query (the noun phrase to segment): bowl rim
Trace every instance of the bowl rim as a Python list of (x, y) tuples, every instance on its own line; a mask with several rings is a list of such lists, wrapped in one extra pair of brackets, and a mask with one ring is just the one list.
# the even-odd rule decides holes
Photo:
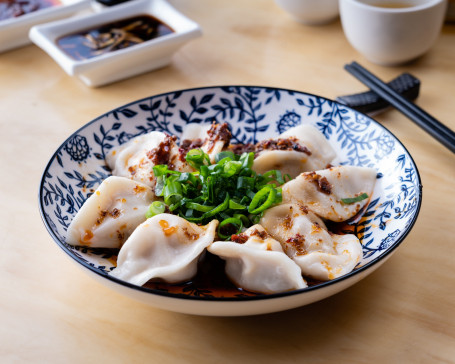
[[(420, 174), (412, 156), (403, 144), (393, 133), (380, 123), (369, 116), (334, 100), (307, 92), (278, 87), (269, 86), (243, 85), (238, 84), (234, 85), (218, 85), (197, 87), (170, 91), (138, 99), (117, 107), (102, 114), (88, 122), (79, 128), (63, 141), (51, 157), (46, 165), (41, 177), (38, 192), (38, 200), (41, 219), (50, 235), (60, 248), (71, 258), (76, 262), (99, 276), (107, 279), (113, 282), (142, 293), (156, 295), (169, 298), (206, 302), (236, 302), (253, 301), (289, 297), (324, 288), (346, 280), (367, 270), (386, 258), (399, 247), (410, 232), (418, 218), (421, 207), (423, 194)], [(59, 239), (46, 219), (41, 193), (47, 172), (54, 161), (58, 153), (65, 144), (82, 130), (88, 127), (115, 110), (127, 107), (155, 97), (161, 97), (178, 92), (192, 92), (200, 90), (228, 88), (230, 87), (247, 87), (291, 92), (319, 98), (337, 104), (362, 115), (375, 123), (393, 136), (410, 158), (416, 172), (418, 192), (416, 194), (418, 200), (415, 213), (400, 236), (396, 241), (395, 244), (382, 254), (360, 267), (340, 277), (305, 288), (277, 293), (269, 294), (260, 294), (256, 296), (219, 297), (201, 296), (191, 296), (178, 293), (171, 293), (155, 289), (138, 286), (116, 278), (79, 259), (67, 249), (64, 242)]]

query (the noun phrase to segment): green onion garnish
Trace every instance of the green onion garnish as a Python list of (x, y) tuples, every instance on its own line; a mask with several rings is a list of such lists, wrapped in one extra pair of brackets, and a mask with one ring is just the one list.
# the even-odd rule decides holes
[[(156, 179), (155, 194), (162, 198), (164, 202), (155, 201), (150, 207), (146, 217), (154, 216), (153, 214), (162, 213), (168, 207), (169, 211), (195, 223), (206, 224), (215, 218), (220, 221), (218, 233), (221, 238), (227, 239), (231, 236), (227, 233), (239, 233), (244, 228), (248, 228), (259, 220), (265, 210), (281, 202), (282, 195), (280, 186), (285, 182), (286, 178), (277, 170), (269, 171), (263, 175), (258, 174), (251, 169), (254, 161), (254, 152), (244, 153), (239, 156), (230, 151), (224, 151), (217, 154), (214, 159), (215, 163), (211, 163), (209, 156), (201, 149), (191, 149), (186, 156), (186, 160), (197, 171), (190, 173), (169, 170), (167, 165), (158, 165), (153, 168)], [(157, 202), (165, 207), (157, 209)]]
[(167, 165), (157, 165), (153, 167), (154, 176), (157, 177), (155, 178), (165, 175), (169, 170)]
[(191, 209), (202, 212), (206, 212), (210, 211), (214, 209), (214, 206), (203, 205), (198, 203), (192, 202), (186, 202), (185, 206), (189, 209)]
[(248, 226), (250, 225), (250, 221), (247, 216), (246, 216), (242, 214), (234, 214), (233, 217), (241, 220), (244, 226)]
[(277, 194), (276, 188), (271, 185), (267, 185), (256, 193), (250, 204), (248, 208), (249, 213), (253, 214), (257, 214), (262, 212), (270, 207), (275, 203), (275, 199)]
[(149, 218), (154, 216), (165, 212), (166, 208), (166, 204), (160, 201), (154, 201), (149, 207), (147, 212), (146, 213), (146, 218)]
[(224, 176), (226, 177), (230, 177), (238, 173), (242, 167), (242, 165), (240, 162), (236, 161), (229, 161), (224, 164)]
[(229, 208), (235, 210), (244, 210), (248, 207), (246, 206), (241, 204), (231, 199), (229, 202)]
[(205, 163), (210, 164), (210, 160), (207, 154), (202, 151), (202, 149), (193, 149), (188, 152), (186, 156), (186, 160), (193, 168), (197, 169)]
[(215, 156), (215, 160), (218, 164), (218, 162), (225, 158), (229, 158), (231, 160), (237, 160), (238, 156), (237, 156), (231, 151), (223, 151), (219, 153)]
[(351, 198), (347, 198), (341, 199), (341, 202), (345, 204), (352, 204), (363, 200), (368, 198), (369, 197), (367, 193), (362, 193), (361, 195)]
[[(241, 219), (235, 217), (231, 217), (224, 220), (219, 224), (218, 229), (217, 231), (220, 238), (225, 239), (229, 239), (232, 234), (236, 234), (240, 233), (243, 226), (243, 223)], [(229, 228), (229, 233), (228, 235), (224, 234), (224, 227), (226, 230), (226, 226), (231, 226), (235, 227), (235, 231), (232, 231), (232, 227), (230, 230)]]

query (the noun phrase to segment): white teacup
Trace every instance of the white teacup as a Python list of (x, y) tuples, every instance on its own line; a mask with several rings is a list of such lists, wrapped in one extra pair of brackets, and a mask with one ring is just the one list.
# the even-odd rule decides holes
[(382, 65), (396, 65), (410, 61), (422, 55), (430, 49), (440, 34), (447, 6), (447, 0), (340, 0), (340, 14), (343, 30), (350, 44), (370, 61)]

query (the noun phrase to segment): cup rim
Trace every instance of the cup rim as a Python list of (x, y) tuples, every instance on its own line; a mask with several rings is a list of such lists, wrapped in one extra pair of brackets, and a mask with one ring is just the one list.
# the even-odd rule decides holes
[(409, 13), (427, 9), (438, 5), (442, 3), (446, 2), (446, 0), (429, 0), (425, 3), (413, 6), (402, 8), (386, 8), (380, 7), (366, 3), (362, 0), (342, 0), (342, 1), (348, 2), (366, 9), (373, 9), (377, 12), (390, 13)]

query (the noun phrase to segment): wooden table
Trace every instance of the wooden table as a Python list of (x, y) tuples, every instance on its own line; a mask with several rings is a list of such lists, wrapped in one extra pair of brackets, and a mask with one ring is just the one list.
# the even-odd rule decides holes
[(396, 111), (391, 110), (375, 117), (401, 140), (415, 159), (423, 181), (424, 197), (419, 219), (404, 243), (389, 261), (367, 278), (346, 291), (314, 304), (286, 312), (254, 317), (232, 318), (197, 317), (158, 310), (117, 294), (93, 280), (67, 258), (48, 235), (39, 216), (37, 198), (39, 180), (46, 163), (58, 146), (75, 130), (100, 114), (128, 102), (158, 93), (197, 86), (239, 84), (283, 87), (319, 94), (330, 98), (363, 90), (364, 86), (342, 69), (345, 63), (357, 60), (386, 81), (406, 70), (422, 80), (421, 94), (417, 103), (455, 130), (455, 24), (446, 24), (438, 41), (427, 55), (403, 67), (385, 68), (369, 63), (347, 43), (339, 21), (324, 26), (310, 27), (296, 23), (270, 0), (193, 1), (173, 0), (175, 6), (202, 25), (204, 36), (188, 44), (174, 56), (172, 66), (98, 89), (91, 89), (65, 74), (53, 60), (34, 45), (0, 54), (0, 152), (2, 176), (0, 183), (0, 285), (2, 292), (0, 303), (0, 363), (141, 363), (146, 362), (169, 363), (181, 362), (210, 363), (246, 362), (377, 363), (455, 363), (455, 156)]

